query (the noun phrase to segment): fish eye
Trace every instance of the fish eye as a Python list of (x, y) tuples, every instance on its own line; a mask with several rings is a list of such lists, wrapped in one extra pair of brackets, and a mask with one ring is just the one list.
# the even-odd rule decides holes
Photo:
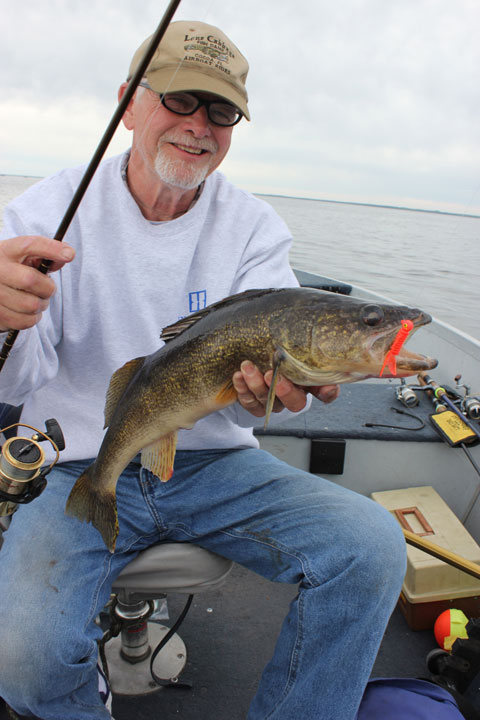
[(373, 304), (369, 304), (362, 307), (361, 312), (361, 318), (364, 323), (369, 326), (374, 326), (378, 325), (382, 323), (384, 319), (384, 314), (382, 309), (380, 306)]

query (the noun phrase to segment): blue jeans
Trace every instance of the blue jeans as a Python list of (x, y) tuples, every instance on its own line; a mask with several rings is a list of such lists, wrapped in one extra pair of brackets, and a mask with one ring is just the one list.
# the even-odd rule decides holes
[(0, 695), (21, 715), (35, 715), (45, 720), (106, 720), (109, 716), (98, 695), (96, 666), (99, 629), (93, 621), (109, 597), (111, 582), (139, 551), (162, 540), (196, 543), (244, 565), (271, 580), (299, 584), (299, 591), (284, 622), (273, 656), (263, 674), (247, 720), (293, 720), (353, 720), (390, 615), (398, 597), (405, 570), (405, 544), (398, 523), (379, 504), (321, 478), (293, 468), (258, 449), (226, 451), (178, 451), (173, 478), (164, 484), (133, 462), (121, 476), (117, 488), (120, 528), (115, 554), (109, 553), (96, 529), (64, 515), (66, 496), (86, 462), (74, 462), (56, 466), (49, 476), (48, 488), (39, 498), (16, 512), (0, 553), (0, 599), (2, 627), (0, 646)]

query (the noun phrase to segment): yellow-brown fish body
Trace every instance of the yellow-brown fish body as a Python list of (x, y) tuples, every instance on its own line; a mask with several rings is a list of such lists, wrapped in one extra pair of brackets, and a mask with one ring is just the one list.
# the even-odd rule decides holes
[[(351, 382), (379, 375), (383, 361), (394, 340), (402, 320), (412, 320), (414, 329), (431, 321), (430, 316), (417, 309), (391, 305), (379, 305), (333, 293), (307, 288), (288, 288), (277, 290), (253, 290), (229, 297), (164, 329), (162, 337), (167, 343), (153, 354), (130, 361), (112, 376), (105, 409), (105, 424), (108, 428), (96, 460), (77, 481), (67, 502), (66, 513), (92, 523), (101, 533), (107, 546), (113, 552), (118, 532), (115, 496), (116, 483), (121, 472), (138, 453), (142, 451), (142, 464), (164, 481), (172, 474), (177, 430), (192, 427), (197, 420), (236, 401), (232, 378), (243, 360), (251, 360), (263, 372), (274, 369), (267, 410), (266, 423), (273, 403), (275, 383), (279, 373), (299, 385), (306, 386)], [(397, 376), (406, 376), (435, 367), (436, 361), (402, 349), (397, 358)]]

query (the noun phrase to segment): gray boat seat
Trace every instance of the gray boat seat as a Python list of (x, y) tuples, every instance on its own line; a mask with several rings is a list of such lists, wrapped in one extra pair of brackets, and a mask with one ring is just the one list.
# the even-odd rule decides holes
[[(120, 635), (109, 637), (109, 630), (100, 644), (100, 656), (108, 670), (112, 692), (124, 695), (139, 695), (151, 692), (161, 686), (189, 687), (190, 683), (178, 679), (186, 664), (187, 652), (185, 644), (176, 631), (186, 615), (195, 594), (216, 589), (225, 581), (233, 566), (232, 561), (193, 544), (165, 542), (154, 545), (143, 551), (124, 568), (112, 585), (112, 593), (117, 596), (113, 606), (114, 625), (120, 622), (121, 628)], [(166, 598), (169, 593), (179, 593), (189, 595), (185, 607), (174, 625), (170, 629), (154, 619), (147, 620), (154, 606), (152, 601)]]
[(142, 600), (159, 598), (169, 593), (195, 594), (201, 592), (209, 591), (218, 587), (224, 582), (231, 570), (233, 563), (229, 560), (201, 547), (188, 543), (165, 542), (154, 545), (143, 551), (124, 568), (113, 584), (112, 592), (118, 595), (120, 601), (130, 603)]

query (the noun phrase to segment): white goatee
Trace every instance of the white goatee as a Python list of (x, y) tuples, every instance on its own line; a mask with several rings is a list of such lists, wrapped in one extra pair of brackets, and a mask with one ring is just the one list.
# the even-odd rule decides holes
[[(218, 145), (216, 141), (210, 138), (193, 139), (181, 133), (171, 132), (161, 136), (154, 165), (158, 176), (164, 182), (174, 187), (178, 187), (187, 190), (194, 189), (204, 181), (211, 167), (213, 158), (218, 150)], [(189, 163), (188, 159), (174, 158), (165, 149), (165, 143), (171, 143), (183, 147), (206, 150), (210, 153), (203, 164)]]

